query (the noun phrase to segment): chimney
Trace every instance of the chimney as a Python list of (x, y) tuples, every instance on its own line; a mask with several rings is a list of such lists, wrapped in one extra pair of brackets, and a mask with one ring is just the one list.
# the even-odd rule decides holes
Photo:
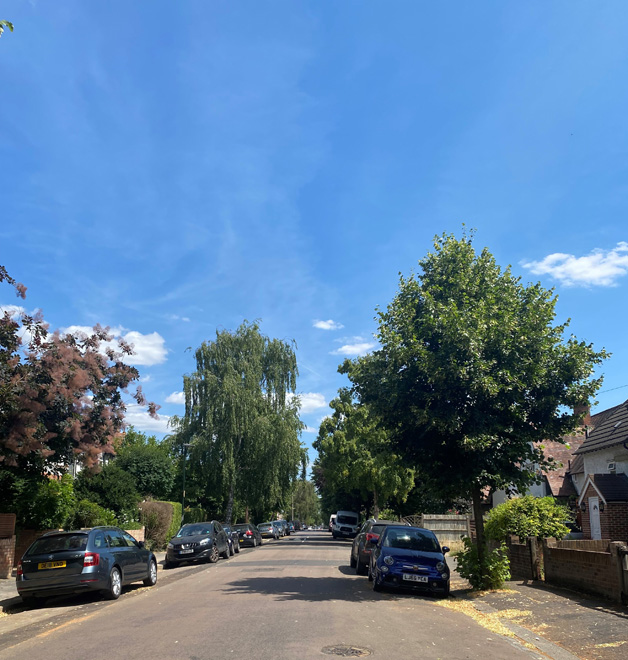
[(590, 411), (590, 407), (589, 403), (585, 403), (574, 406), (574, 414), (579, 415), (585, 415), (580, 423), (582, 427), (583, 425), (588, 431), (588, 427), (592, 425)]

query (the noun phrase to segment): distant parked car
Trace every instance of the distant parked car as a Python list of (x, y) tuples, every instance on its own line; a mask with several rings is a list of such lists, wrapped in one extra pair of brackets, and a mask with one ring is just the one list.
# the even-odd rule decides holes
[(176, 536), (172, 538), (168, 544), (164, 568), (171, 568), (183, 562), (196, 561), (208, 561), (212, 563), (217, 562), (220, 556), (226, 559), (230, 557), (228, 536), (218, 521), (207, 522), (186, 524), (181, 527)]
[(273, 521), (272, 523), (276, 530), (277, 530), (278, 534), (279, 537), (283, 537), (286, 535), (285, 528), (281, 521)]
[(229, 525), (221, 524), (228, 538), (230, 546), (230, 553), (232, 556), (240, 551), (239, 542), (239, 537), (238, 533), (234, 530), (233, 531)]
[(257, 525), (258, 530), (262, 537), (263, 538), (272, 538), (276, 540), (280, 537), (280, 533), (276, 526), (271, 522), (265, 522)]
[(369, 569), (369, 578), (373, 584), (373, 590), (379, 591), (386, 587), (395, 588), (407, 588), (439, 594), (445, 597), (449, 595), (450, 585), (450, 571), (444, 556), (450, 549), (445, 546), (441, 547), (433, 531), (417, 527), (389, 525), (385, 527), (377, 540), (372, 538), (373, 550), (371, 554)]
[(47, 597), (98, 590), (103, 592), (108, 599), (116, 599), (120, 596), (123, 585), (142, 580), (145, 586), (155, 586), (157, 579), (157, 562), (154, 554), (145, 548), (143, 542), (139, 542), (120, 528), (107, 526), (77, 531), (53, 532), (44, 535), (31, 544), (18, 563), (16, 583), (17, 590), (25, 604), (34, 605), (42, 603)]
[(256, 526), (249, 523), (233, 525), (232, 529), (238, 533), (240, 546), (250, 546), (255, 547), (262, 544), (262, 538)]
[(368, 567), (373, 546), (371, 542), (373, 539), (377, 539), (385, 527), (389, 525), (400, 525), (399, 521), (377, 520), (371, 518), (365, 522), (353, 542), (350, 558), (350, 567), (355, 568), (358, 575), (366, 575), (368, 571)]

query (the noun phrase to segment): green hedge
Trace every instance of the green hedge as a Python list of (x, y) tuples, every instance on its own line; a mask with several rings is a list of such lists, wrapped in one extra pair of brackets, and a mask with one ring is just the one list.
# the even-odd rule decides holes
[(168, 530), (167, 539), (169, 539), (176, 535), (181, 526), (182, 511), (181, 502), (169, 502), (173, 508), (173, 514), (170, 526)]
[(184, 514), (184, 523), (197, 523), (206, 521), (206, 513), (202, 507), (186, 507)]

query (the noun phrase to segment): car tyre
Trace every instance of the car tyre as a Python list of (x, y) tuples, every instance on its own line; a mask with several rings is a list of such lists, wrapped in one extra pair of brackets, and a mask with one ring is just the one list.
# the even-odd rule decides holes
[(155, 585), (157, 581), (157, 565), (155, 560), (151, 559), (149, 563), (149, 570), (148, 577), (145, 579), (143, 581), (144, 586), (151, 587)]
[(219, 560), (220, 554), (216, 545), (213, 545), (208, 558), (209, 563), (215, 563)]
[(253, 541), (252, 547), (255, 548), (257, 547), (257, 540), (254, 536)]
[(108, 588), (105, 591), (105, 595), (108, 600), (116, 600), (120, 597), (122, 589), (122, 575), (118, 567), (114, 566), (111, 571), (110, 575), (109, 584)]
[[(353, 555), (353, 552), (351, 552), (350, 559), (350, 567), (352, 568), (356, 568), (356, 560)], [(356, 571), (357, 573), (357, 570)]]
[(445, 599), (449, 597), (450, 593), (450, 585), (448, 582), (446, 586), (440, 595), (441, 598)]
[(175, 563), (171, 562), (166, 560), (165, 562), (164, 560), (164, 569), (167, 570), (174, 568), (176, 565)]
[(370, 564), (369, 564), (367, 573), (368, 575), (368, 580), (371, 581), (373, 580), (373, 575), (372, 573)]
[(224, 552), (220, 553), (220, 555), (223, 559), (227, 559), (227, 561), (230, 557), (229, 545), (228, 542), (226, 548)]
[(358, 556), (356, 563), (356, 574), (359, 575), (366, 575), (368, 571), (368, 567), (360, 560), (359, 555)]
[(381, 583), (376, 576), (373, 576), (372, 581), (372, 585), (373, 591), (377, 592), (381, 592), (383, 589), (383, 587)]
[(239, 554), (240, 550), (239, 540), (237, 544), (234, 544), (234, 550), (236, 554)]
[(232, 543), (228, 545), (229, 549), (229, 555), (232, 556), (235, 554), (235, 551), (233, 543)]

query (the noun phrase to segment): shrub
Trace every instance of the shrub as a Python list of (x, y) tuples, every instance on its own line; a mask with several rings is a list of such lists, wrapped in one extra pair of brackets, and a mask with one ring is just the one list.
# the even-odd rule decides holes
[(141, 516), (142, 523), (145, 527), (145, 538), (152, 541), (153, 547), (158, 548), (163, 548), (169, 539), (175, 536), (180, 527), (181, 517), (181, 504), (173, 502), (153, 501), (147, 501), (140, 504)]
[(138, 519), (137, 505), (141, 497), (136, 491), (134, 477), (113, 463), (109, 463), (99, 473), (93, 474), (85, 470), (81, 471), (75, 480), (75, 489), (78, 496), (82, 499), (87, 499), (105, 508), (112, 510), (119, 519), (121, 523), (125, 525)]
[(499, 541), (505, 540), (509, 534), (514, 534), (522, 538), (530, 536), (562, 538), (570, 531), (564, 522), (572, 520), (572, 515), (567, 507), (556, 503), (552, 497), (538, 498), (529, 495), (522, 497), (514, 498), (499, 505), (489, 512), (485, 524), (485, 533), (487, 538)]
[(206, 521), (206, 513), (202, 507), (189, 507), (185, 509), (184, 516), (184, 523), (195, 523), (202, 522)]
[(160, 446), (138, 445), (123, 448), (114, 464), (132, 475), (135, 481), (135, 487), (142, 496), (162, 497), (168, 497), (172, 488), (174, 480), (174, 470), (172, 461)]
[(47, 529), (64, 527), (75, 506), (75, 497), (72, 477), (67, 474), (58, 479), (47, 479), (40, 483), (32, 500), (26, 502), (24, 509), (21, 513), (21, 517), (27, 524), (35, 529)]
[(169, 502), (173, 508), (173, 515), (168, 533), (168, 539), (169, 539), (176, 535), (181, 526), (182, 514), (182, 507), (180, 502)]
[(113, 510), (106, 509), (91, 501), (84, 499), (78, 502), (68, 522), (68, 527), (74, 529), (86, 527), (92, 527), (100, 525), (119, 525)]
[(469, 537), (463, 538), (464, 550), (457, 555), (457, 569), (459, 574), (469, 581), (474, 590), (485, 589), (499, 589), (506, 580), (510, 579), (509, 561), (504, 542), (498, 548), (491, 550), (485, 546), (484, 551), (484, 565), (480, 566), (477, 545), (473, 543)]

